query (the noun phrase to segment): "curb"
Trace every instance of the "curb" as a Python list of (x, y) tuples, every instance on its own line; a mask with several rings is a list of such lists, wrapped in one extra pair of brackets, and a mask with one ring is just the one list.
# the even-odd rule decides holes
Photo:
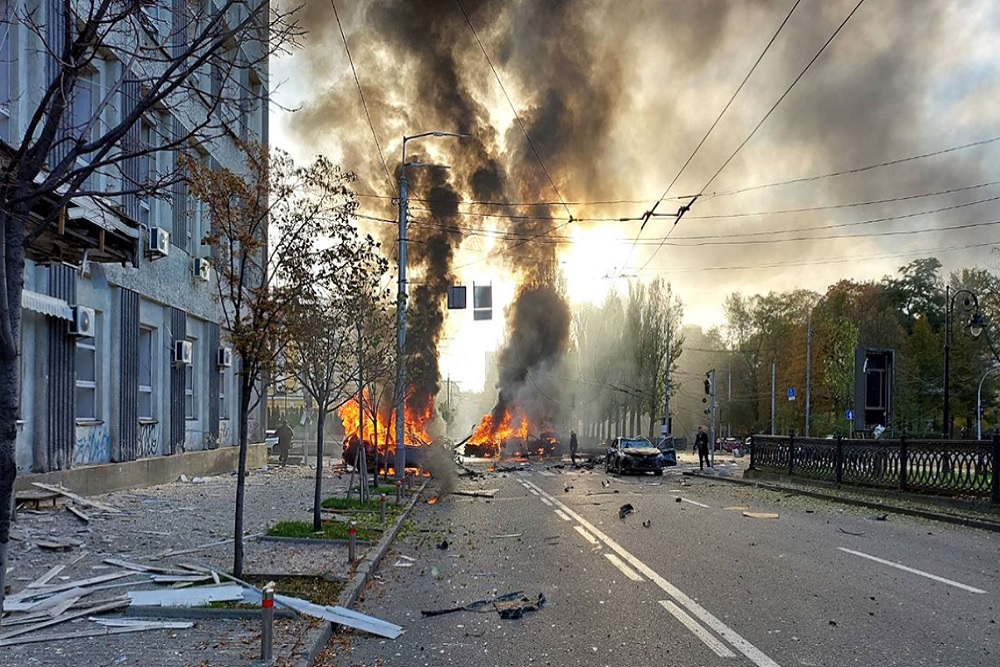
[(688, 476), (711, 480), (723, 481), (746, 486), (751, 486), (776, 491), (792, 493), (817, 499), (831, 501), (854, 506), (884, 511), (892, 513), (927, 519), (1000, 533), (1000, 524), (980, 519), (936, 512), (931, 510), (911, 508), (854, 498), (849, 498), (833, 494), (774, 483), (715, 475), (706, 475), (690, 471), (682, 474)]
[[(395, 523), (383, 536), (376, 547), (358, 563), (353, 576), (342, 591), (337, 601), (338, 606), (349, 608), (356, 602), (362, 590), (393, 542), (403, 523), (408, 517), (427, 485), (426, 481), (415, 491), (406, 508)], [(334, 633), (334, 623), (324, 623), (307, 655), (305, 665), (311, 667), (315, 662), (319, 654), (325, 647)]]
[[(294, 537), (265, 536), (257, 537), (258, 542), (268, 542), (307, 545), (327, 546), (331, 545), (346, 546), (349, 544), (349, 540), (341, 539), (308, 538)], [(372, 542), (368, 540), (356, 540), (356, 545), (365, 546), (371, 546)]]

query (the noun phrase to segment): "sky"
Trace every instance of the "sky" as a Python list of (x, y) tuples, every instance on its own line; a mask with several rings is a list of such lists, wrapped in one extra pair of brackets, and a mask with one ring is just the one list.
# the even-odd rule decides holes
[[(1000, 219), (1000, 60), (993, 49), (1000, 36), (1000, 6), (988, 0), (938, 1), (880, 0), (762, 0), (754, 2), (473, 0), (308, 0), (300, 16), (308, 33), (300, 47), (272, 64), (271, 143), (304, 161), (321, 152), (357, 175), (362, 225), (382, 239), (387, 253), (395, 254), (397, 173), (403, 136), (434, 130), (469, 133), (471, 139), (429, 138), (407, 144), (409, 157), (451, 167), (446, 171), (410, 168), (415, 198), (410, 207), (414, 285), (426, 271), (455, 284), (492, 284), (495, 319), (476, 323), (470, 310), (448, 312), (438, 344), (441, 372), (469, 391), (483, 387), (486, 354), (504, 341), (504, 309), (540, 266), (561, 271), (571, 303), (600, 302), (611, 289), (626, 290), (628, 281), (664, 277), (684, 301), (684, 321), (705, 327), (723, 325), (725, 296), (804, 288), (821, 292), (840, 279), (877, 280), (918, 257), (937, 256), (947, 270), (1000, 264), (992, 249)], [(419, 255), (440, 236), (445, 225), (448, 257)], [(663, 215), (690, 204), (678, 223), (670, 216), (641, 217), (654, 206)], [(449, 206), (418, 201), (434, 191), (447, 194)]]

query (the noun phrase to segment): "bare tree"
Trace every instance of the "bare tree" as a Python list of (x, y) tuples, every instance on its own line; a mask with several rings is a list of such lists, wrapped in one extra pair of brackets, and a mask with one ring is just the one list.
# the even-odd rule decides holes
[(276, 370), (290, 339), (291, 314), (303, 304), (303, 295), (316, 294), (316, 286), (335, 284), (337, 273), (344, 269), (341, 244), (357, 202), (348, 186), (355, 178), (321, 157), (307, 167), (297, 167), (287, 154), (256, 145), (245, 145), (247, 171), (242, 176), (228, 170), (214, 170), (195, 161), (188, 161), (193, 190), (208, 206), (214, 231), (202, 241), (214, 247), (217, 259), (218, 284), (225, 334), (240, 360), (240, 411), (239, 457), (234, 532), (234, 575), (241, 576), (243, 561), (243, 506), (248, 444), (248, 416), (260, 399), (259, 381)]
[[(134, 228), (139, 218), (140, 198), (169, 197), (182, 177), (172, 156), (197, 144), (212, 144), (230, 132), (249, 134), (248, 111), (255, 108), (262, 117), (267, 100), (266, 80), (251, 81), (249, 71), (265, 71), (268, 56), (296, 42), (300, 34), (293, 11), (275, 10), (260, 0), (218, 0), (209, 4), (168, 0), (96, 0), (78, 2), (52, 0), (31, 10), (23, 7), (2, 17), (2, 31), (24, 27), (29, 38), (22, 47), (26, 53), (39, 54), (39, 67), (29, 82), (22, 82), (20, 98), (0, 102), (17, 105), (22, 122), (10, 133), (11, 148), (0, 155), (0, 603), (3, 597), (14, 479), (21, 299), (26, 255), (59, 251), (64, 259), (82, 256), (83, 248), (66, 241), (65, 230), (75, 224), (73, 208), (91, 197), (101, 197), (110, 216)], [(153, 131), (144, 132), (143, 123), (159, 117)], [(37, 249), (57, 228), (62, 236)], [(134, 245), (121, 251), (136, 262)], [(156, 168), (148, 167), (156, 155)]]
[[(290, 343), (287, 361), (306, 392), (317, 402), (316, 454), (317, 462), (314, 492), (313, 517), (314, 530), (321, 530), (322, 481), (324, 449), (324, 432), (327, 415), (352, 398), (356, 375), (355, 364), (355, 323), (371, 317), (370, 304), (377, 301), (379, 283), (389, 264), (378, 252), (378, 244), (369, 236), (358, 239), (356, 229), (344, 220), (337, 228), (336, 247), (340, 254), (336, 270), (327, 274), (330, 284), (315, 283), (309, 291), (302, 294), (289, 319)], [(386, 292), (381, 300), (389, 299)]]

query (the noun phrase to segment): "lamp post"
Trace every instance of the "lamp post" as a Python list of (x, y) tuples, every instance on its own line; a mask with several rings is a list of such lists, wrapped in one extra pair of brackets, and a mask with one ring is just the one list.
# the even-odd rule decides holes
[(1000, 367), (995, 362), (983, 374), (979, 383), (977, 391), (976, 408), (976, 430), (977, 440), (982, 440), (981, 423), (982, 410), (981, 397), (982, 386), (985, 380), (990, 374), (1000, 370)]
[(396, 349), (397, 361), (395, 394), (396, 398), (395, 415), (395, 433), (396, 437), (395, 470), (397, 479), (403, 479), (405, 464), (405, 447), (404, 443), (405, 421), (405, 370), (404, 353), (406, 337), (406, 307), (407, 227), (406, 229), (408, 185), (406, 178), (406, 146), (408, 141), (431, 136), (442, 137), (469, 138), (469, 135), (449, 132), (433, 131), (403, 137), (402, 146), (402, 157), (399, 181), (398, 268), (397, 315), (397, 344)]
[(943, 437), (949, 439), (951, 435), (950, 412), (950, 352), (952, 336), (952, 327), (953, 313), (956, 300), (960, 295), (964, 295), (962, 306), (965, 311), (972, 310), (973, 314), (966, 326), (973, 338), (977, 338), (982, 332), (986, 325), (986, 321), (979, 309), (978, 297), (968, 289), (957, 290), (952, 296), (949, 285), (946, 289), (946, 323), (944, 357), (944, 414)]

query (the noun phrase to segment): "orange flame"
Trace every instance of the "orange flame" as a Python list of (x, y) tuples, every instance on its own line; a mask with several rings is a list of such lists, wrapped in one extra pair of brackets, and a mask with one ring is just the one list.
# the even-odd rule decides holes
[(439, 496), (434, 496), (427, 501), (427, 504), (430, 505), (436, 504), (439, 500)]
[(526, 439), (529, 432), (529, 425), (526, 417), (521, 417), (516, 426), (512, 427), (513, 418), (510, 412), (505, 412), (499, 424), (494, 424), (493, 414), (486, 414), (468, 441), (481, 446), (488, 445), (494, 454), (499, 453), (504, 442), (510, 439)]
[[(369, 394), (366, 390), (364, 397), (363, 441), (376, 445), (381, 455), (396, 446), (395, 427), (391, 415), (380, 409), (376, 409)], [(404, 413), (404, 443), (408, 445), (424, 445), (432, 440), (426, 428), (435, 413), (431, 402), (423, 413), (417, 414), (407, 408)], [(362, 420), (361, 409), (356, 398), (347, 402), (337, 411), (343, 425), (345, 435), (349, 438), (358, 436)]]

